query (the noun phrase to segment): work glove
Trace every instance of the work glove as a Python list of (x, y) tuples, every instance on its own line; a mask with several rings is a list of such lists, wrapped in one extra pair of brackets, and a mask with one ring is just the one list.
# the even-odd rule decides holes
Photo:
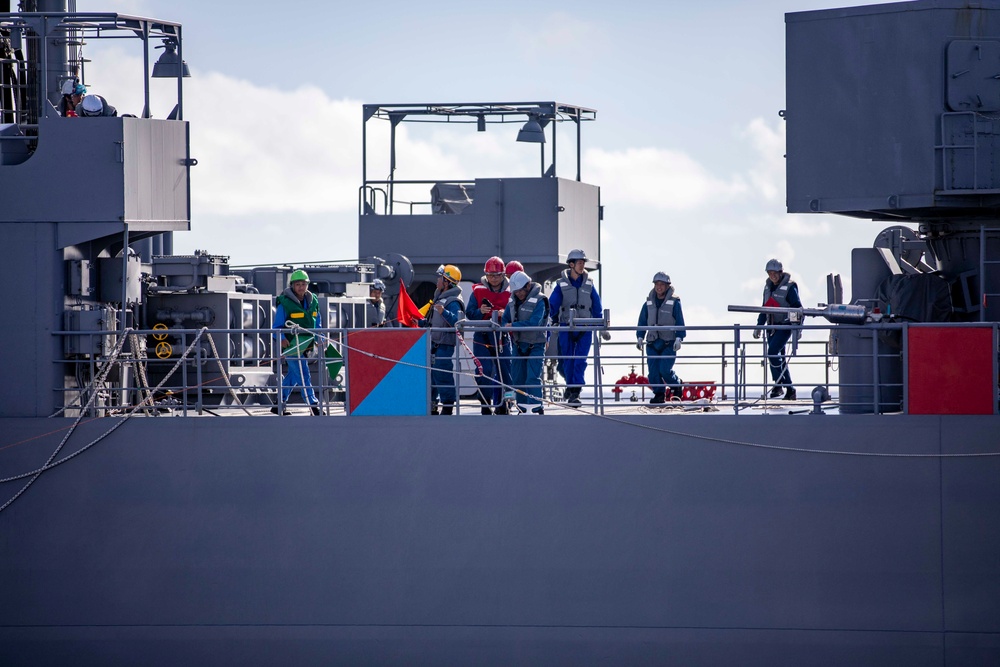
[(644, 346), (641, 340), (636, 343), (636, 349), (642, 351), (644, 347)]
[(753, 333), (753, 338), (756, 339), (760, 339), (763, 332), (759, 329), (755, 329)]
[(682, 345), (682, 341), (680, 338), (676, 338), (673, 344), (673, 349), (675, 352), (680, 350)]
[(600, 335), (601, 335), (602, 340), (606, 341), (610, 341), (611, 339), (611, 333), (608, 331), (602, 331)]

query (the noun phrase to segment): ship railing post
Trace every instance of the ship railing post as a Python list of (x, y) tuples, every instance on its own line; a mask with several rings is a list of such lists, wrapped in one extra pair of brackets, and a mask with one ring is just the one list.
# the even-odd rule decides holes
[[(734, 387), (733, 391), (734, 399), (734, 414), (739, 415), (740, 384), (739, 379), (742, 375), (742, 368), (740, 364), (741, 334), (741, 325), (736, 323), (733, 330), (734, 338)], [(725, 376), (723, 370), (723, 388), (725, 381)], [(745, 396), (745, 387), (743, 392)]]
[(341, 352), (344, 364), (343, 365), (344, 407), (345, 415), (350, 416), (351, 414), (349, 409), (350, 403), (350, 386), (349, 377), (350, 369), (347, 362), (347, 356), (349, 352), (348, 346), (347, 329), (341, 328), (337, 330), (342, 345)]
[[(94, 354), (90, 354), (90, 366), (91, 390), (92, 392), (97, 390), (95, 382), (96, 377), (96, 361), (98, 357), (103, 355)], [(88, 416), (93, 417), (97, 415), (97, 402), (96, 400), (91, 403), (91, 406)], [(93, 341), (94, 337), (92, 334), (89, 338), (91, 347), (89, 349), (93, 350)], [(83, 394), (81, 393), (79, 400), (82, 408), (85, 404), (83, 402)], [(102, 333), (101, 340), (103, 345), (104, 336)]]
[(872, 376), (873, 380), (872, 386), (873, 394), (872, 400), (873, 406), (873, 414), (879, 414), (880, 395), (879, 384), (879, 364), (878, 341), (878, 333), (877, 329), (872, 329), (872, 354), (873, 372)]
[(825, 386), (830, 387), (830, 370), (831, 366), (830, 355), (830, 337), (833, 331), (833, 326), (826, 326), (827, 336), (824, 342), (824, 368)]
[[(188, 372), (186, 360), (182, 360), (181, 369), (181, 390), (179, 394), (181, 398), (182, 411), (182, 415), (186, 417), (187, 415), (187, 399), (186, 401), (188, 382)], [(181, 349), (186, 350), (187, 348), (187, 334), (183, 331), (181, 334)]]
[(199, 344), (194, 351), (195, 352), (196, 374), (196, 412), (199, 416), (203, 414), (203, 402), (202, 397), (203, 385), (202, 362), (202, 355), (203, 349), (199, 340)]
[(908, 377), (909, 370), (908, 365), (908, 354), (907, 356), (908, 342), (909, 324), (904, 322), (901, 336), (902, 342), (901, 356), (902, 374), (902, 410), (903, 414), (909, 414)]
[(726, 366), (728, 366), (726, 358), (726, 343), (724, 342), (720, 344), (721, 348), (721, 353), (719, 356), (719, 361), (721, 368), (718, 370), (722, 380), (722, 401), (726, 400)]

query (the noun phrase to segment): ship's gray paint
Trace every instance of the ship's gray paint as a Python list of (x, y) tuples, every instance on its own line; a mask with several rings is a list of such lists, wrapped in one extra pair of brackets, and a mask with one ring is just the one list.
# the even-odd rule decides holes
[(71, 377), (72, 369), (63, 362), (63, 339), (54, 333), (63, 329), (63, 312), (67, 305), (83, 308), (101, 306), (96, 297), (121, 290), (96, 288), (90, 295), (75, 295), (67, 301), (72, 269), (68, 260), (85, 260), (96, 266), (120, 251), (126, 230), (134, 240), (156, 232), (189, 229), (189, 139), (187, 122), (129, 118), (57, 118), (40, 118), (38, 148), (26, 162), (14, 165), (0, 165), (0, 237), (3, 243), (4, 262), (0, 262), (0, 281), (11, 294), (13, 319), (0, 329), (0, 349), (17, 352), (5, 356), (6, 379), (15, 388), (0, 399), (0, 416), (48, 416), (63, 404), (64, 372)]
[[(725, 440), (804, 448), (934, 454), (998, 452), (993, 417), (716, 417), (693, 419), (641, 416), (615, 420), (573, 417), (510, 420), (488, 433), (478, 418), (303, 418), (135, 419), (107, 440), (46, 474), (0, 516), (0, 591), (0, 660), (5, 664), (123, 664), (142, 654), (142, 664), (258, 664), (280, 658), (287, 664), (885, 664), (930, 665), (983, 664), (1000, 660), (1000, 599), (998, 458), (924, 459), (783, 452), (719, 442)], [(53, 434), (0, 450), (4, 475), (36, 468), (49, 456), (68, 422), (5, 418), (0, 427), (10, 444), (51, 430)], [(110, 419), (83, 423), (68, 454), (106, 430)]]
[[(1000, 107), (1000, 85), (991, 64), (1000, 50), (1000, 3), (990, 0), (973, 3), (937, 0), (910, 2), (786, 14), (787, 203), (789, 212), (835, 212), (866, 217), (900, 220), (972, 215), (975, 209), (1000, 207), (1000, 174), (995, 167), (1000, 128), (994, 119)], [(977, 150), (940, 148), (943, 144), (977, 146)], [(978, 144), (971, 136), (973, 112), (979, 133)], [(964, 41), (969, 48), (959, 54), (956, 43)], [(964, 117), (947, 116), (954, 112), (968, 112)]]
[[(33, 155), (21, 164), (0, 166), (0, 222), (60, 222), (69, 228), (75, 223), (117, 223), (117, 231), (121, 231), (123, 222), (128, 222), (133, 231), (190, 229), (187, 123), (174, 121), (130, 118), (94, 118), (78, 119), (54, 117), (40, 119), (38, 146)], [(69, 236), (60, 240), (64, 246), (81, 241)], [(52, 182), (54, 175), (60, 178), (56, 188)], [(71, 235), (77, 232), (70, 228), (67, 233)]]
[(442, 263), (456, 264), (473, 275), (490, 255), (519, 259), (533, 278), (542, 281), (553, 278), (565, 267), (565, 256), (574, 248), (586, 248), (595, 260), (599, 260), (599, 230), (600, 190), (597, 186), (566, 179), (540, 178), (476, 179), (474, 202), (458, 214), (421, 214), (361, 215), (359, 219), (359, 256), (382, 256), (390, 249), (405, 255), (412, 263), (419, 279), (433, 280), (433, 271)]

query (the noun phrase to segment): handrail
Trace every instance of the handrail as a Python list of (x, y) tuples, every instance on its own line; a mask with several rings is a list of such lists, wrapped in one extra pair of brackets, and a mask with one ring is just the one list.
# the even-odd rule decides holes
[[(823, 407), (844, 413), (906, 412), (909, 401), (907, 357), (908, 333), (917, 324), (883, 323), (865, 326), (818, 324), (800, 325), (648, 327), (606, 327), (613, 340), (606, 341), (591, 326), (575, 329), (593, 331), (593, 346), (587, 360), (591, 379), (584, 391), (584, 409), (601, 414), (625, 404), (647, 400), (649, 387), (618, 381), (637, 370), (636, 377), (646, 376), (647, 352), (634, 349), (640, 334), (648, 331), (687, 331), (674, 368), (684, 384), (682, 399), (665, 406), (684, 410), (701, 409), (739, 414), (812, 408), (807, 401), (814, 387), (826, 389), (832, 396)], [(248, 408), (270, 408), (280, 387), (279, 359), (272, 354), (281, 330), (269, 329), (213, 329), (158, 397), (147, 412), (248, 413)], [(163, 366), (176, 362), (176, 354), (200, 331), (196, 329), (136, 330), (134, 334), (145, 346), (126, 345), (118, 357), (117, 384), (106, 382), (100, 387), (89, 387), (86, 379), (96, 377), (108, 361), (102, 352), (63, 360), (67, 376), (78, 378), (77, 386), (64, 388), (62, 404), (68, 416), (96, 391), (102, 395), (92, 411), (97, 417), (141, 402)], [(788, 361), (802, 399), (792, 404), (768, 398), (770, 383), (765, 341), (749, 339), (748, 331), (793, 329), (803, 333), (796, 352)], [(315, 372), (313, 382), (326, 414), (342, 414), (347, 388), (342, 378), (333, 381), (326, 372)], [(107, 351), (115, 348), (118, 332), (57, 331), (56, 336), (75, 339), (74, 350)], [(545, 362), (550, 374), (542, 379), (543, 396), (558, 404), (565, 383), (551, 372), (554, 365), (569, 356), (548, 354)], [(460, 386), (475, 386), (472, 357), (458, 345), (456, 369)], [(340, 350), (346, 367), (347, 334), (356, 329), (328, 328), (316, 330)], [(545, 331), (551, 336), (569, 328), (556, 326), (518, 328), (520, 332)], [(982, 323), (942, 323), (941, 327), (982, 328)], [(992, 377), (1000, 377), (994, 343)], [(251, 340), (250, 356), (245, 356), (243, 338)], [(994, 341), (1000, 340), (997, 322), (991, 324)], [(167, 350), (157, 347), (165, 337), (172, 342)], [(998, 393), (993, 383), (993, 405), (997, 405)], [(465, 333), (469, 347), (474, 330)]]

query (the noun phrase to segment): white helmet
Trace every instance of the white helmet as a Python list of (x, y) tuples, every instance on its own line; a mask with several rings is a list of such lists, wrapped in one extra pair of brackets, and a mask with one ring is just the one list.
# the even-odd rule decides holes
[(783, 271), (783, 266), (780, 260), (773, 258), (767, 261), (765, 269), (766, 272), (773, 271), (779, 272), (779, 273)]
[(527, 274), (522, 271), (517, 271), (509, 278), (509, 285), (511, 292), (517, 291), (523, 289), (531, 282), (531, 278)]
[(102, 100), (97, 95), (86, 95), (83, 99), (81, 105), (81, 115), (88, 116), (98, 116), (102, 115), (104, 107)]
[(572, 249), (567, 256), (567, 262), (569, 263), (573, 262), (577, 260), (582, 260), (586, 261), (588, 259), (584, 250), (580, 249)]
[(662, 271), (658, 271), (654, 276), (652, 280), (653, 283), (660, 281), (670, 284), (671, 282), (669, 275)]

